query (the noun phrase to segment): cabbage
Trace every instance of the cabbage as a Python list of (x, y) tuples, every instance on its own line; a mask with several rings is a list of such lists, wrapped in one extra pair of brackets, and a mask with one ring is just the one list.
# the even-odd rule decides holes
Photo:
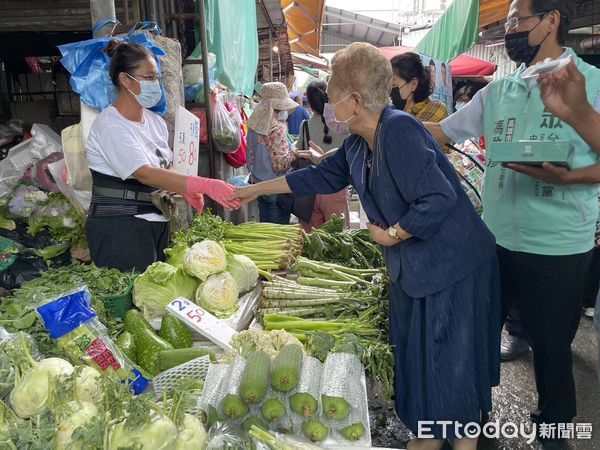
[(187, 299), (193, 299), (196, 290), (198, 286), (198, 281), (192, 277), (187, 275), (182, 269), (178, 269), (164, 262), (157, 262), (150, 265), (143, 274), (136, 278), (134, 283), (133, 300), (134, 304), (144, 312), (150, 319), (162, 317), (165, 313), (165, 307), (172, 301), (179, 297), (183, 297)]
[(186, 253), (189, 249), (189, 247), (183, 243), (180, 242), (171, 247), (164, 250), (164, 254), (165, 254), (167, 258), (166, 263), (170, 264), (179, 269), (183, 269), (183, 260)]
[(91, 421), (99, 414), (99, 410), (94, 404), (87, 402), (80, 403), (72, 401), (67, 404), (71, 411), (71, 414), (60, 422), (57, 429), (54, 448), (57, 450), (81, 450), (85, 447), (83, 442), (72, 442), (72, 433), (78, 428), (86, 425)]
[(239, 292), (240, 294), (252, 290), (256, 285), (259, 276), (256, 264), (249, 258), (243, 255), (235, 255), (227, 254), (227, 272), (229, 272), (235, 280), (238, 286)]
[(216, 314), (223, 313), (229, 313), (236, 305), (238, 301), (238, 287), (234, 278), (228, 272), (224, 272), (219, 274), (210, 276), (206, 281), (199, 286), (196, 295), (196, 303), (211, 312)]
[(184, 268), (188, 274), (196, 277), (202, 281), (204, 281), (211, 275), (225, 271), (227, 266), (226, 253), (224, 249), (215, 241), (205, 240), (201, 242), (194, 244), (186, 253), (183, 260)]
[(37, 367), (26, 374), (12, 390), (10, 394), (10, 403), (13, 410), (18, 416), (25, 419), (40, 414), (46, 409), (49, 393), (49, 378), (50, 376), (47, 369)]
[(204, 444), (207, 434), (201, 422), (195, 417), (189, 414), (184, 414), (183, 422), (178, 434), (176, 444), (174, 450), (196, 450), (204, 448)]
[(109, 436), (108, 450), (115, 450), (133, 448), (140, 450), (170, 450), (174, 448), (177, 437), (177, 429), (174, 423), (167, 417), (153, 413), (150, 420), (140, 427), (130, 430), (125, 427), (124, 422), (115, 425)]
[(75, 385), (77, 400), (81, 402), (101, 403), (103, 399), (103, 391), (100, 382), (100, 373), (92, 367), (88, 366), (84, 366), (76, 376)]

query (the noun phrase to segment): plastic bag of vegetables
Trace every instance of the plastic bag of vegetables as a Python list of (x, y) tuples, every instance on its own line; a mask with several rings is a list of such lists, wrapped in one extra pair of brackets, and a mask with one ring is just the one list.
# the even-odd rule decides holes
[(212, 313), (221, 318), (225, 318), (230, 316), (235, 312), (238, 301), (238, 287), (234, 278), (228, 272), (224, 272), (219, 274), (210, 276), (206, 281), (199, 286), (196, 295), (196, 300), (197, 304)]
[(137, 394), (141, 393), (148, 385), (148, 380), (142, 376), (129, 360), (114, 343), (107, 333), (106, 329), (98, 319), (96, 313), (91, 307), (91, 294), (87, 288), (81, 288), (56, 299), (39, 307), (37, 311), (50, 335), (55, 340), (58, 347), (73, 363), (89, 365), (100, 372), (124, 381), (127, 380), (132, 390)]
[(143, 311), (146, 316), (150, 319), (158, 318), (164, 316), (166, 306), (175, 299), (181, 297), (192, 300), (194, 296), (199, 283), (198, 280), (188, 275), (182, 270), (163, 262), (157, 262), (149, 266), (143, 274), (137, 277), (134, 283), (133, 298), (134, 304)]
[(209, 240), (205, 240), (195, 244), (185, 253), (183, 261), (184, 268), (186, 272), (202, 281), (204, 281), (211, 275), (225, 271), (227, 267), (226, 251), (218, 243)]
[(259, 277), (258, 269), (255, 263), (249, 258), (243, 255), (237, 255), (227, 254), (227, 271), (235, 280), (238, 286), (239, 293), (241, 294), (251, 291), (255, 287)]

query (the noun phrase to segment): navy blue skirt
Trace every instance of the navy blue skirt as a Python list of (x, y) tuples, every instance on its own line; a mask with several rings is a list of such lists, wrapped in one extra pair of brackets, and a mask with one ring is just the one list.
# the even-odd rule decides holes
[[(395, 408), (400, 419), (416, 435), (419, 431), (419, 421), (452, 421), (466, 425), (471, 422), (479, 423), (481, 411), (490, 411), (492, 407), (491, 389), (499, 384), (500, 370), (501, 307), (500, 298), (500, 278), (496, 256), (468, 277), (440, 292), (424, 298), (412, 298), (405, 293), (398, 281), (390, 285), (390, 339), (394, 346), (395, 364)], [(451, 439), (455, 437), (453, 425), (448, 427), (446, 436), (441, 426), (434, 426), (425, 431), (439, 439), (444, 438)]]

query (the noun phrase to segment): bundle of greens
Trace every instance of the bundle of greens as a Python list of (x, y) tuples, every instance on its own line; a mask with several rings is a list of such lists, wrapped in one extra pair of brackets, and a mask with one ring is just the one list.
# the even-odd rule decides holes
[(368, 231), (363, 229), (344, 229), (344, 217), (334, 216), (319, 229), (314, 229), (311, 233), (304, 236), (305, 243), (303, 251), (303, 255), (313, 260), (335, 263), (354, 268), (381, 268), (384, 263), (382, 254), (378, 245), (374, 243)]

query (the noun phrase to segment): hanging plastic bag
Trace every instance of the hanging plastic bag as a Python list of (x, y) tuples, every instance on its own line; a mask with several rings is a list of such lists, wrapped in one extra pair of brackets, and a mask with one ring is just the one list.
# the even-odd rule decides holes
[(91, 190), (92, 186), (92, 179), (84, 147), (81, 136), (81, 124), (75, 124), (62, 130), (61, 134), (64, 157), (67, 169), (67, 183), (71, 186), (77, 189)]
[(213, 113), (212, 134), (215, 149), (220, 152), (225, 153), (231, 153), (236, 151), (241, 145), (241, 135), (239, 125), (234, 122), (223, 102), (216, 96), (214, 109)]
[[(80, 94), (82, 102), (89, 106), (95, 107), (102, 111), (116, 99), (117, 89), (111, 81), (109, 72), (111, 61), (110, 57), (103, 50), (111, 40), (117, 40), (125, 42), (133, 42), (147, 47), (155, 57), (159, 73), (161, 74), (160, 62), (159, 58), (165, 55), (165, 52), (143, 33), (133, 34), (138, 31), (134, 28), (127, 37), (103, 37), (57, 46), (63, 56), (61, 62), (71, 75), (70, 84), (74, 92)], [(163, 94), (159, 103), (150, 110), (163, 116), (167, 109), (166, 97), (164, 89), (161, 84)]]
[(240, 135), (241, 145), (237, 150), (231, 153), (226, 153), (224, 156), (227, 163), (234, 168), (241, 168), (247, 163), (246, 151), (247, 143), (246, 136), (246, 132), (244, 124), (247, 120), (242, 116), (246, 115), (242, 109), (241, 115), (235, 104), (226, 104), (226, 106), (229, 111), (231, 116), (235, 117), (239, 117)]

